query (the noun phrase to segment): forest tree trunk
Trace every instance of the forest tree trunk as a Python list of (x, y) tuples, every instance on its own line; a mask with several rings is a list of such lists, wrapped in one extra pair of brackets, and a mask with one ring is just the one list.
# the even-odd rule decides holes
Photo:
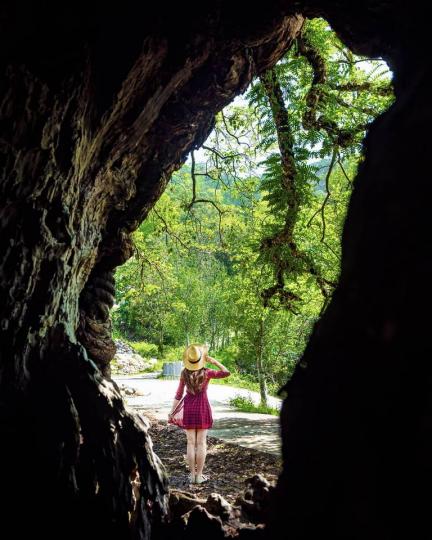
[(164, 329), (163, 324), (164, 323), (160, 322), (160, 326), (158, 344), (158, 354), (161, 356), (163, 356), (165, 347), (164, 346)]
[(266, 374), (263, 365), (264, 339), (265, 330), (264, 327), (264, 320), (262, 316), (259, 322), (258, 338), (256, 346), (256, 361), (258, 377), (260, 392), (260, 397), (261, 405), (267, 406), (268, 402), (268, 393), (266, 379)]

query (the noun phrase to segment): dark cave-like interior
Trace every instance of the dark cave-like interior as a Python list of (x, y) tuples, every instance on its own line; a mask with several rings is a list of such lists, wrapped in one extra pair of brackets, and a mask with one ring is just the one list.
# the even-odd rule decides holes
[[(110, 378), (109, 362), (113, 354), (109, 311), (114, 301), (114, 269), (132, 255), (130, 236), (165, 189), (171, 173), (181, 166), (189, 152), (203, 143), (212, 128), (215, 114), (248, 86), (252, 78), (277, 62), (301, 29), (304, 17), (324, 17), (354, 53), (385, 58), (394, 73), (395, 104), (372, 125), (365, 142), (365, 159), (358, 172), (344, 231), (341, 281), (326, 312), (315, 327), (301, 363), (288, 383), (281, 415), (283, 463), (267, 528), (247, 532), (256, 537), (306, 539), (330, 535), (335, 539), (428, 538), (431, 476), (431, 395), (429, 288), (431, 258), (428, 204), (432, 194), (427, 144), (432, 112), (430, 102), (428, 20), (419, 3), (364, 0), (349, 4), (334, 0), (276, 1), (261, 5), (221, 1), (204, 4), (126, 2), (113, 6), (100, 3), (6, 2), (1, 5), (0, 197), (0, 381), (2, 528), (18, 538), (39, 534), (44, 537), (166, 538), (167, 482), (160, 460), (153, 452), (146, 422), (126, 409), (117, 386)], [(141, 479), (139, 498), (134, 501), (130, 480), (137, 469)], [(199, 525), (186, 531), (188, 539), (198, 535)], [(79, 429), (87, 442), (79, 452)]]

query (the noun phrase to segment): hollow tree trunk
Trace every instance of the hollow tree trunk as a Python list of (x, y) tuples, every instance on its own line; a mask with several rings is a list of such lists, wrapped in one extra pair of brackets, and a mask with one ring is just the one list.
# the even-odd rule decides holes
[(358, 172), (343, 234), (342, 267), (340, 282), (324, 315), (316, 325), (303, 357), (286, 389), (288, 396), (284, 401), (281, 416), (284, 464), (275, 495), (269, 536), (294, 540), (328, 537), (335, 539), (371, 539), (422, 538), (430, 534), (430, 487), (432, 478), (431, 458), (432, 376), (429, 308), (432, 298), (429, 286), (432, 248), (427, 205), (432, 196), (428, 139), (432, 116), (429, 78), (431, 63), (423, 22), (418, 28), (402, 3), (363, 2), (350, 5), (349, 13), (336, 2), (314, 2), (354, 52), (387, 58), (395, 75), (396, 103), (374, 123), (365, 141), (365, 159)]
[[(66, 4), (36, 3), (20, 13), (12, 4), (2, 7), (0, 120), (2, 124), (0, 186), (0, 414), (2, 439), (0, 463), (3, 527), (13, 526), (16, 539), (31, 536), (52, 537), (148, 538), (165, 518), (167, 509), (167, 482), (161, 463), (152, 451), (145, 420), (126, 409), (116, 385), (109, 378), (109, 362), (115, 350), (110, 335), (109, 309), (113, 302), (113, 270), (131, 255), (130, 233), (136, 228), (163, 191), (173, 170), (179, 167), (191, 149), (200, 145), (212, 128), (215, 113), (246, 88), (252, 77), (278, 60), (301, 28), (302, 17), (286, 14), (281, 6), (273, 6), (263, 14), (250, 8), (246, 13), (223, 1), (205, 12), (192, 4), (159, 5), (157, 13), (151, 15), (145, 3), (126, 2), (120, 6)], [(137, 470), (141, 483), (139, 501), (134, 501), (130, 481)]]
[[(214, 113), (245, 88), (254, 73), (273, 65), (297, 31), (302, 19), (285, 17), (289, 9), (326, 17), (353, 51), (374, 56), (385, 55), (395, 72), (396, 103), (375, 125), (368, 136), (366, 159), (359, 172), (345, 230), (341, 282), (322, 321), (317, 325), (305, 355), (289, 385), (281, 416), (284, 466), (278, 485), (269, 537), (305, 538), (420, 538), (429, 525), (431, 383), (429, 306), (430, 244), (428, 205), (432, 195), (428, 147), (431, 114), (429, 81), (430, 66), (428, 21), (419, 2), (358, 1), (349, 5), (335, 0), (267, 3), (263, 9), (220, 1), (206, 11), (186, 3), (161, 4), (155, 16), (144, 3), (124, 3), (119, 7), (71, 4), (37, 3), (20, 11), (11, 3), (2, 5), (1, 57), (0, 226), (0, 386), (2, 526), (13, 525), (15, 537), (40, 537), (148, 538), (164, 514), (166, 484), (146, 433), (145, 423), (125, 409), (115, 385), (102, 375), (111, 352), (105, 308), (111, 304), (112, 269), (128, 256), (129, 235), (163, 191), (171, 171), (183, 161), (188, 151), (202, 142), (211, 128)], [(142, 479), (140, 500), (134, 509), (129, 479), (137, 466)], [(85, 443), (79, 447), (79, 428)]]

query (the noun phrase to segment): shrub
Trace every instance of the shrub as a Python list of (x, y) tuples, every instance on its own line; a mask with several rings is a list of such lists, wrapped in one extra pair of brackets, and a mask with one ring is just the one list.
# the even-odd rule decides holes
[(167, 362), (182, 361), (185, 348), (184, 346), (178, 346), (176, 347), (167, 347), (165, 350), (162, 358), (164, 362)]
[(158, 349), (157, 345), (145, 341), (141, 341), (137, 342), (129, 341), (129, 345), (139, 354), (144, 358), (158, 357)]
[[(218, 384), (232, 386), (258, 392), (260, 391), (259, 384), (256, 377), (252, 375), (239, 373), (235, 368), (231, 370), (228, 363), (222, 362), (231, 372), (230, 376), (225, 378), (219, 379), (212, 379), (212, 384)], [(278, 397), (277, 392), (280, 387), (269, 382), (267, 386), (268, 388), (268, 394), (271, 396)]]

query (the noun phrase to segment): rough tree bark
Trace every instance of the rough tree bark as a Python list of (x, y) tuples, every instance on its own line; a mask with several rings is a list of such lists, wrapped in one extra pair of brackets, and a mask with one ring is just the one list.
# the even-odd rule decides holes
[[(0, 472), (4, 519), (1, 526), (14, 525), (14, 537), (23, 538), (29, 534), (49, 537), (148, 538), (164, 519), (167, 508), (167, 483), (163, 468), (152, 450), (145, 420), (129, 411), (123, 403), (117, 386), (109, 378), (109, 362), (115, 352), (110, 334), (109, 310), (113, 302), (113, 270), (131, 255), (130, 233), (136, 228), (163, 191), (172, 172), (182, 164), (190, 150), (200, 145), (212, 128), (215, 113), (246, 88), (253, 76), (276, 62), (297, 35), (303, 18), (275, 6), (265, 12), (238, 10), (227, 2), (219, 2), (205, 12), (192, 3), (177, 5), (162, 3), (151, 12), (146, 4), (128, 1), (119, 6), (72, 3), (60, 7), (56, 2), (31, 3), (19, 12), (12, 3), (2, 5), (1, 59), (0, 220), (0, 412), (2, 435)], [(137, 475), (141, 483), (139, 500), (133, 498), (131, 481)]]

